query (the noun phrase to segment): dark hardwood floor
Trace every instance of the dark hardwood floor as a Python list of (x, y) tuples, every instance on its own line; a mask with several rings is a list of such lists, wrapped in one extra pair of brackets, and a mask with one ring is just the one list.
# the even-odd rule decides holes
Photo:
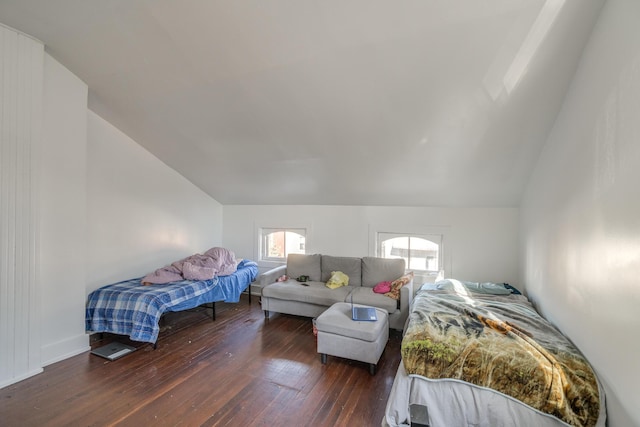
[(98, 347), (114, 339), (136, 346), (139, 350), (112, 362), (87, 352), (46, 367), (43, 373), (0, 390), (0, 426), (96, 426), (113, 425), (130, 426), (163, 425), (176, 426), (380, 426), (400, 357), (401, 334), (393, 330), (374, 377), (370, 376), (367, 364), (329, 356), (326, 366), (321, 364), (312, 330), (311, 319), (274, 313), (267, 322), (255, 297), (250, 306), (245, 294), (239, 304), (216, 303), (216, 321), (212, 322), (209, 310), (203, 308), (165, 315), (156, 351), (151, 345), (132, 342), (120, 336), (106, 334), (102, 341), (92, 341), (92, 347)]

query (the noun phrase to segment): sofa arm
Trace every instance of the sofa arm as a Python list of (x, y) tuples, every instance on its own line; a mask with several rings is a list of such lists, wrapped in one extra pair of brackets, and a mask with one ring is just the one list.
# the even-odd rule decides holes
[(287, 266), (283, 264), (282, 266), (276, 267), (261, 274), (260, 274), (256, 280), (261, 287), (263, 287), (273, 283), (281, 276), (286, 274), (286, 270)]
[(400, 289), (400, 315), (404, 322), (408, 316), (411, 305), (413, 298), (414, 293), (413, 292), (413, 280), (412, 280)]

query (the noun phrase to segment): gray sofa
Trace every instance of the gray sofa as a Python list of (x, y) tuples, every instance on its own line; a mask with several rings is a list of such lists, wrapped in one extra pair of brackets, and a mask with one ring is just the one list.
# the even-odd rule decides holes
[[(376, 307), (385, 310), (389, 315), (389, 327), (398, 330), (402, 330), (411, 305), (413, 283), (411, 282), (401, 288), (399, 300), (372, 291), (375, 285), (383, 281), (394, 281), (405, 274), (405, 263), (403, 259), (388, 259), (373, 257), (339, 257), (317, 254), (310, 255), (290, 254), (287, 259), (287, 264), (268, 271), (260, 275), (257, 280), (262, 287), (262, 308), (265, 313), (265, 318), (269, 317), (270, 312), (275, 312), (315, 318), (336, 302), (346, 302)], [(334, 271), (340, 271), (349, 276), (349, 285), (331, 289), (325, 285)], [(304, 275), (308, 276), (307, 287), (295, 279)], [(277, 282), (277, 279), (285, 274), (290, 280)]]

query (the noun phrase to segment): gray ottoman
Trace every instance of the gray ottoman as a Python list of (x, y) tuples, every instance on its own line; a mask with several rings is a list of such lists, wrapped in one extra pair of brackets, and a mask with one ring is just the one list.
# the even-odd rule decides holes
[(368, 363), (371, 375), (375, 374), (376, 365), (382, 354), (388, 340), (389, 332), (388, 315), (385, 310), (377, 309), (377, 321), (353, 321), (351, 317), (351, 304), (342, 302), (334, 304), (316, 319), (316, 326), (318, 331), (317, 340), (317, 350), (321, 355), (321, 363), (326, 363), (327, 355), (335, 356)]

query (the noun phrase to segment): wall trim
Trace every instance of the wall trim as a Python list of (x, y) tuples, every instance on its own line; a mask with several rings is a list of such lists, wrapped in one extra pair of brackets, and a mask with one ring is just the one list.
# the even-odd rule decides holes
[(82, 334), (65, 339), (42, 347), (42, 365), (47, 366), (82, 353), (89, 351), (91, 348), (89, 344), (89, 334)]

